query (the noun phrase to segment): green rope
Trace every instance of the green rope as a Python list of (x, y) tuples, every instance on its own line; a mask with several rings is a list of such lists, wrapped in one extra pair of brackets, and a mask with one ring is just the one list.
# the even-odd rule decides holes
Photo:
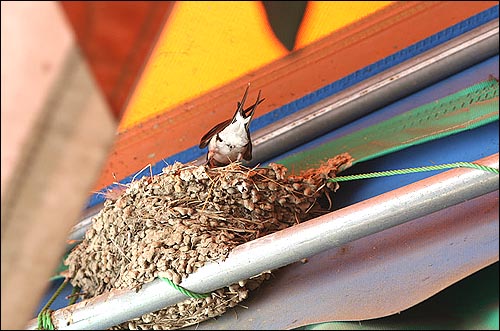
[(44, 310), (42, 310), (38, 316), (38, 330), (55, 330), (55, 328), (52, 322), (51, 317), (52, 310), (48, 309)]
[(166, 282), (180, 292), (189, 297), (196, 299), (206, 298), (207, 297), (211, 295), (209, 294), (201, 294), (192, 292), (176, 284), (169, 279), (168, 278), (160, 277), (158, 277), (162, 280)]
[(363, 174), (355, 175), (351, 175), (341, 176), (329, 179), (329, 181), (334, 182), (348, 181), (351, 180), (364, 179), (405, 174), (428, 171), (440, 170), (454, 168), (471, 168), (499, 174), (499, 170), (495, 168), (490, 167), (474, 163), (466, 162), (459, 162), (455, 163), (430, 166), (414, 168), (410, 168), (397, 170), (393, 170)]
[(49, 300), (41, 310), (37, 317), (38, 323), (38, 330), (55, 330), (55, 328), (52, 322), (51, 317), (52, 310), (49, 309), (49, 308), (55, 300), (60, 294), (68, 282), (68, 278), (66, 278)]

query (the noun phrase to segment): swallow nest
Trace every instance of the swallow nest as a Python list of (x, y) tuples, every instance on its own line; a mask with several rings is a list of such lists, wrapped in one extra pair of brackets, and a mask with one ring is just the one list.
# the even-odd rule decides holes
[[(177, 284), (208, 262), (223, 261), (236, 246), (318, 216), (331, 210), (331, 195), (339, 185), (328, 180), (336, 175), (340, 168), (349, 166), (352, 160), (348, 154), (342, 154), (331, 159), (317, 169), (312, 169), (296, 176), (286, 176), (286, 167), (274, 163), (264, 168), (248, 168), (235, 162), (225, 167), (213, 168), (176, 163), (163, 169), (162, 174), (143, 178), (132, 183), (117, 196), (107, 199), (102, 210), (93, 219), (83, 241), (73, 249), (65, 261), (68, 266), (72, 285), (80, 287), (85, 298), (90, 298), (114, 289), (132, 289), (139, 290), (142, 285), (164, 276)], [(175, 329), (195, 324), (222, 314), (229, 308), (237, 305), (265, 280), (271, 276), (269, 271), (212, 292), (208, 297), (201, 299), (190, 299), (117, 325), (111, 329)]]

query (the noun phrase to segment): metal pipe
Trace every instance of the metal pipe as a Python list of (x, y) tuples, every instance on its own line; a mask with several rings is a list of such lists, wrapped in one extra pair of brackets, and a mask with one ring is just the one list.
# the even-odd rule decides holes
[(254, 157), (250, 166), (263, 162), (325, 134), (352, 121), (422, 89), (493, 56), (499, 53), (499, 20), (494, 20), (383, 72), (365, 80), (351, 87), (257, 131), (252, 136)]
[[(254, 158), (249, 166), (261, 163), (320, 136), (401, 98), (411, 94), (453, 74), (457, 73), (490, 57), (499, 53), (499, 24), (497, 19), (454, 39), (405, 62), (372, 77), (360, 83), (257, 131), (252, 134)], [(69, 240), (78, 240), (82, 238), (92, 217), (99, 211), (89, 214), (71, 230)], [(205, 162), (205, 155), (195, 160), (195, 164), (201, 164)]]
[[(485, 171), (461, 168), (447, 171), (431, 177), (369, 199), (236, 247), (223, 262), (207, 264), (188, 277), (180, 285), (194, 292), (206, 293), (253, 276), (265, 271), (276, 269), (326, 250), (381, 231), (476, 197), (498, 190), (499, 176)], [(56, 329), (104, 329), (142, 315), (177, 303), (187, 299), (182, 294), (160, 280), (156, 280), (143, 286), (140, 291), (116, 290), (53, 312), (52, 318)], [(497, 153), (475, 162), (491, 167), (498, 168), (500, 155)], [(28, 329), (35, 329), (37, 325), (36, 320), (31, 320)]]

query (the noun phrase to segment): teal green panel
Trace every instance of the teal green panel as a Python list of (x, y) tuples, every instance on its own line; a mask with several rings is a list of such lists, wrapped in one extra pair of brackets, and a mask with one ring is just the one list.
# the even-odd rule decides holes
[(280, 163), (291, 169), (302, 170), (316, 167), (322, 162), (336, 155), (347, 152), (354, 158), (354, 164), (378, 157), (412, 146), (467, 130), (496, 121), (499, 117), (499, 83), (495, 80), (489, 80), (477, 84), (458, 92), (436, 101), (419, 107), (400, 115), (370, 127), (326, 143), (314, 149), (297, 153), (280, 160)]

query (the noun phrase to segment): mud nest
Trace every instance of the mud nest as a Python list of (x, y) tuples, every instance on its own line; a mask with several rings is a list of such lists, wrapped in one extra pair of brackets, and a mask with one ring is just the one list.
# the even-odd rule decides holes
[[(349, 166), (352, 160), (348, 154), (343, 154), (330, 159), (319, 168), (309, 170), (297, 176), (286, 176), (286, 167), (274, 163), (264, 168), (248, 168), (235, 162), (225, 167), (213, 168), (176, 163), (163, 169), (162, 174), (143, 178), (132, 183), (117, 196), (106, 200), (103, 208), (93, 219), (83, 241), (73, 249), (65, 261), (72, 285), (80, 287), (86, 299), (114, 289), (139, 289), (144, 284), (152, 281), (158, 277), (165, 277), (178, 284), (209, 261), (223, 261), (236, 246), (318, 216), (331, 210), (333, 193), (339, 185), (329, 181), (342, 168)], [(213, 292), (205, 299), (187, 299), (182, 302), (131, 320), (116, 326), (111, 329), (175, 329), (198, 323), (222, 314), (229, 308), (237, 305), (265, 280), (269, 278), (271, 273), (267, 272)]]

